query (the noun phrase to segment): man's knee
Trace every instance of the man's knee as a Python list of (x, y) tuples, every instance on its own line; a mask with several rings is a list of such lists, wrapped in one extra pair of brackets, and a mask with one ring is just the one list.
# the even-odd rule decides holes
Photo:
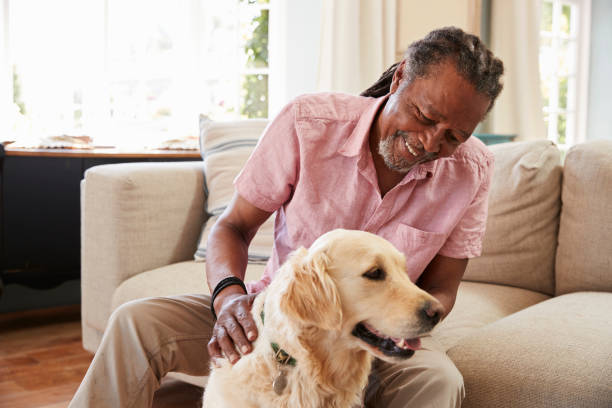
[(439, 390), (440, 393), (447, 395), (452, 398), (458, 398), (460, 403), (463, 398), (465, 393), (464, 388), (464, 381), (462, 375), (450, 359), (445, 359), (434, 365), (430, 369), (428, 382), (429, 382), (432, 389)]
[(370, 394), (367, 406), (384, 406), (395, 407), (416, 406), (427, 407), (432, 406), (459, 407), (465, 395), (463, 377), (452, 361), (445, 354), (437, 355), (433, 354), (429, 358), (415, 365), (408, 364), (398, 370), (390, 367), (382, 372), (378, 379), (380, 383), (373, 385), (378, 388), (374, 394)]
[(117, 331), (125, 335), (140, 337), (145, 333), (147, 337), (152, 335), (151, 331), (155, 331), (159, 323), (160, 317), (155, 313), (156, 305), (156, 298), (145, 298), (130, 301), (123, 304), (113, 311), (109, 320), (107, 331)]

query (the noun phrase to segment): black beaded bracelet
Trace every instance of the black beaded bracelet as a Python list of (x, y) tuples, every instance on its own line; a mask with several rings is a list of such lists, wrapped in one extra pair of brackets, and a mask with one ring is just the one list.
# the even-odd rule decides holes
[(237, 285), (241, 286), (246, 295), (247, 291), (243, 281), (239, 278), (234, 276), (230, 276), (223, 279), (217, 284), (213, 291), (211, 298), (211, 302), (210, 306), (212, 314), (215, 320), (217, 320), (216, 313), (214, 309), (214, 303), (215, 299), (220, 292), (228, 286)]

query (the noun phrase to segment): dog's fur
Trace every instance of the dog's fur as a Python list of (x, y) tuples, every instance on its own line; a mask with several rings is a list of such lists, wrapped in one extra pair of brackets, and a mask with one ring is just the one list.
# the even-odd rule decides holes
[[(373, 234), (359, 231), (335, 230), (320, 237), (308, 250), (301, 248), (293, 253), (267, 289), (257, 296), (251, 312), (257, 324), (259, 335), (252, 352), (245, 355), (233, 366), (225, 359), (219, 361), (220, 369), (213, 366), (204, 395), (204, 408), (247, 407), (313, 407), (349, 407), (360, 404), (374, 357), (393, 362), (401, 361), (399, 357), (390, 357), (352, 334), (357, 323), (364, 322), (386, 336), (411, 339), (428, 333), (438, 320), (428, 321), (423, 311), (432, 307), (439, 311), (441, 306), (435, 299), (412, 283), (406, 274), (404, 256), (389, 242)], [(275, 342), (297, 360), (296, 366), (283, 366), (287, 373), (288, 385), (280, 396), (273, 391), (272, 384), (279, 368), (270, 343)], [(385, 272), (385, 280), (371, 280), (363, 275), (379, 268)], [(262, 307), (265, 313), (265, 325), (261, 319)]]

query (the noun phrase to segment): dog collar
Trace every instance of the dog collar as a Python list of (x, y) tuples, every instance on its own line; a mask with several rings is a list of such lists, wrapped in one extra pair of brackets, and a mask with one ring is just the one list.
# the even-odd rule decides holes
[[(275, 359), (279, 364), (285, 365), (296, 366), (297, 360), (284, 350), (280, 348), (280, 347), (277, 343), (271, 342), (271, 346), (274, 352)], [(262, 308), (261, 315), (262, 325), (264, 322), (264, 312)]]

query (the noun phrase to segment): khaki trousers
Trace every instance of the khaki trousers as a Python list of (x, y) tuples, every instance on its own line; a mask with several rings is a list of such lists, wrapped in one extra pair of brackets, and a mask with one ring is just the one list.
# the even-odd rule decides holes
[[(70, 404), (69, 408), (122, 408), (151, 407), (154, 393), (164, 375), (172, 371), (198, 376), (206, 376), (209, 370), (207, 344), (210, 339), (214, 322), (210, 310), (210, 295), (188, 295), (172, 297), (141, 299), (124, 304), (113, 313), (98, 350), (84, 378)], [(436, 341), (429, 336), (422, 340), (423, 350), (417, 351), (413, 357), (400, 364), (390, 364), (379, 360), (375, 361), (365, 394), (365, 407), (415, 407), (419, 408), (432, 407), (440, 408), (459, 407), (464, 396), (463, 377)]]

